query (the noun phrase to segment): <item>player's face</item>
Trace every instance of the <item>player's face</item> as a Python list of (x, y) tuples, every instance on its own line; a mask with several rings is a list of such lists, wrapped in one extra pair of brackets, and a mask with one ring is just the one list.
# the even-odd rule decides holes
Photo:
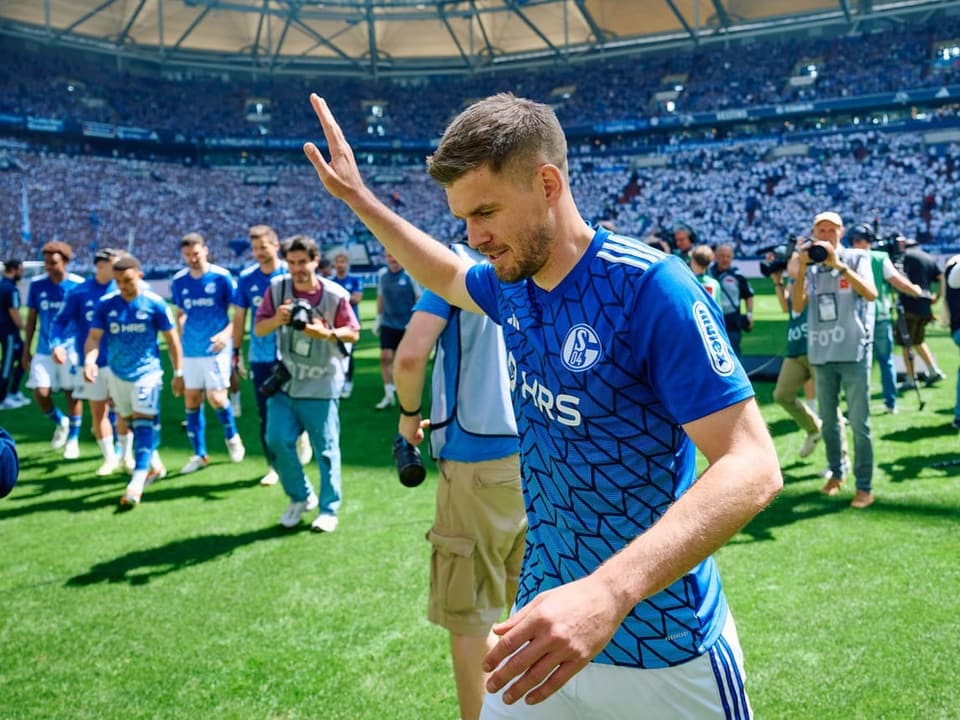
[(308, 253), (301, 251), (292, 251), (286, 253), (285, 259), (294, 282), (294, 286), (300, 288), (315, 288), (317, 266), (318, 268), (319, 259), (310, 259)]
[(349, 272), (349, 263), (347, 258), (343, 255), (339, 255), (334, 258), (334, 266), (337, 276), (343, 277)]
[(48, 252), (43, 254), (44, 262), (44, 269), (49, 278), (58, 282), (64, 278), (66, 273), (66, 263), (60, 253), (56, 252), (52, 253)]
[(252, 253), (257, 263), (262, 266), (275, 264), (278, 258), (279, 249), (278, 242), (266, 237), (259, 236), (257, 237), (252, 237), (250, 241)]
[(448, 203), (454, 215), (466, 219), (468, 244), (482, 254), (486, 255), (500, 280), (510, 282), (536, 275), (549, 261), (554, 228), (542, 191), (538, 192), (539, 183), (519, 181), (481, 167), (466, 174), (446, 188)]
[(125, 300), (129, 301), (133, 299), (138, 295), (139, 289), (139, 284), (143, 273), (132, 268), (128, 269), (114, 272), (114, 277), (121, 295)]
[(398, 260), (390, 253), (386, 253), (386, 262), (388, 267), (391, 272), (396, 273), (403, 269)]
[(684, 251), (689, 250), (692, 245), (690, 234), (687, 230), (677, 230), (674, 234), (676, 246), (679, 250)]
[(194, 244), (182, 247), (182, 257), (191, 271), (201, 271), (205, 270), (207, 261), (208, 249), (205, 245)]
[(95, 274), (96, 280), (99, 284), (104, 285), (108, 283), (113, 277), (112, 263), (108, 260), (101, 260), (95, 264)]

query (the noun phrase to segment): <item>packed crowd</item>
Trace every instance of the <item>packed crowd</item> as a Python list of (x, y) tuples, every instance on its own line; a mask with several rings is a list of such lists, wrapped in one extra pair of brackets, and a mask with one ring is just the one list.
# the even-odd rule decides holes
[[(322, 91), (342, 112), (345, 132), (361, 139), (381, 125), (385, 138), (409, 140), (438, 137), (447, 121), (470, 99), (506, 90), (553, 104), (562, 123), (567, 126), (686, 113), (843, 97), (947, 85), (957, 82), (960, 71), (956, 64), (933, 68), (937, 43), (952, 41), (960, 32), (960, 19), (935, 17), (926, 22), (875, 32), (833, 37), (799, 39), (786, 37), (757, 38), (731, 46), (712, 45), (560, 67), (500, 72), (480, 75), (370, 80), (325, 76)], [(40, 53), (4, 44), (0, 58), (0, 113), (111, 123), (178, 133), (194, 141), (217, 137), (256, 137), (265, 132), (280, 137), (310, 137), (316, 131), (312, 116), (303, 110), (308, 93), (318, 89), (316, 79), (280, 77), (248, 81), (215, 72), (171, 71), (159, 78), (147, 69), (118, 69), (112, 58), (71, 54), (68, 62), (49, 47)], [(246, 104), (252, 98), (269, 99), (269, 122), (247, 122)], [(384, 109), (383, 117), (368, 128), (368, 102), (375, 101)], [(680, 89), (669, 107), (655, 98), (656, 93)], [(791, 78), (816, 74), (810, 83), (792, 83)], [(190, 102), (183, 102), (185, 84), (189, 85)]]
[[(772, 157), (776, 139), (680, 150), (665, 156), (665, 166), (640, 167), (628, 156), (577, 157), (571, 160), (571, 182), (587, 221), (612, 220), (619, 230), (640, 236), (665, 232), (681, 221), (693, 228), (701, 242), (734, 244), (739, 256), (748, 256), (802, 231), (811, 207), (837, 207), (847, 217), (878, 222), (881, 232), (895, 231), (948, 246), (960, 242), (960, 198), (955, 176), (959, 149), (953, 144), (932, 153), (917, 134), (870, 131), (841, 135), (826, 135), (808, 143), (807, 154)], [(207, 236), (212, 256), (224, 266), (236, 267), (244, 263), (244, 229), (269, 215), (282, 238), (304, 227), (326, 248), (362, 242), (362, 224), (329, 197), (304, 191), (312, 172), (302, 165), (278, 166), (275, 186), (244, 184), (245, 169), (190, 167), (176, 164), (15, 152), (9, 153), (24, 169), (0, 172), (0, 244), (8, 254), (33, 260), (45, 242), (58, 239), (71, 242), (76, 249), (75, 268), (92, 268), (92, 256), (98, 246), (117, 246), (137, 253), (146, 267), (161, 272), (174, 268), (178, 260), (177, 239), (187, 227)], [(463, 224), (449, 214), (443, 193), (418, 166), (390, 168), (385, 174), (370, 169), (376, 193), (405, 218), (448, 242), (463, 237)], [(30, 238), (25, 237), (24, 217), (29, 217)]]

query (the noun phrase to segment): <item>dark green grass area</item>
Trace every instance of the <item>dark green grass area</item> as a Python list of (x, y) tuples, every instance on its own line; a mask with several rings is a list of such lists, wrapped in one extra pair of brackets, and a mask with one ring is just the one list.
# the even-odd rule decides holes
[[(396, 718), (452, 720), (458, 715), (445, 633), (425, 621), (429, 556), (425, 535), (433, 515), (435, 472), (417, 489), (401, 487), (389, 452), (397, 413), (372, 409), (382, 393), (375, 339), (365, 332), (358, 352), (355, 395), (341, 404), (344, 498), (340, 528), (332, 535), (281, 531), (276, 523), (287, 502), (281, 489), (256, 484), (266, 469), (260, 456), (252, 388), (245, 386), (240, 425), (249, 456), (241, 465), (229, 464), (216, 419), (207, 414), (211, 467), (183, 478), (175, 474), (191, 453), (181, 428), (182, 402), (165, 395), (162, 456), (172, 474), (145, 492), (143, 505), (131, 513), (115, 512), (126, 477), (97, 478), (98, 454), (85, 421), (81, 461), (66, 462), (48, 446), (53, 427), (33, 406), (0, 414), (0, 423), (15, 435), (23, 462), (20, 484), (0, 505), (0, 718)], [(801, 437), (784, 412), (770, 403), (771, 384), (756, 387), (780, 454), (786, 483), (782, 496), (717, 554), (746, 655), (749, 691), (758, 718), (960, 718), (958, 633), (960, 625), (960, 442), (950, 426), (956, 389), (957, 350), (943, 329), (931, 329), (931, 346), (950, 377), (935, 389), (922, 389), (928, 407), (919, 413), (912, 394), (901, 399), (901, 415), (874, 414), (877, 504), (865, 512), (849, 509), (850, 487), (837, 498), (819, 496), (822, 447), (807, 461), (795, 460)], [(757, 329), (743, 340), (746, 352), (773, 354), (782, 350), (785, 324), (771, 296), (757, 302)], [(372, 305), (364, 303), (364, 321), (372, 319)]]

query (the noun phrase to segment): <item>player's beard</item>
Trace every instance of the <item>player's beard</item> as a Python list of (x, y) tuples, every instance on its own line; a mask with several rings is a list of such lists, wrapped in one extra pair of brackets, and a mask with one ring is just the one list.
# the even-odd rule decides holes
[(548, 225), (544, 223), (518, 236), (511, 246), (510, 253), (514, 261), (513, 266), (501, 265), (493, 265), (497, 276), (502, 282), (515, 282), (522, 279), (534, 276), (545, 265), (549, 258), (549, 249), (553, 235)]

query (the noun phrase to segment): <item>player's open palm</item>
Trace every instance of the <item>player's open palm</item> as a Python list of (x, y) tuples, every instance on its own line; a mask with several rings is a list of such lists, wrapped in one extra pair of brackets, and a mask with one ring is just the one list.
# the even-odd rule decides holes
[(517, 678), (504, 695), (504, 701), (510, 704), (527, 695), (526, 702), (533, 704), (543, 701), (559, 689), (607, 645), (623, 617), (608, 589), (596, 578), (588, 577), (540, 594), (529, 604), (492, 630), (502, 638), (485, 659), (484, 667), (492, 669), (508, 658), (488, 679), (487, 690), (497, 692), (513, 679)]
[(328, 146), (330, 158), (329, 163), (314, 143), (305, 143), (304, 148), (305, 154), (310, 161), (328, 192), (338, 199), (345, 200), (352, 194), (356, 193), (364, 186), (351, 148), (324, 99), (313, 93), (309, 96), (311, 104), (320, 122)]

